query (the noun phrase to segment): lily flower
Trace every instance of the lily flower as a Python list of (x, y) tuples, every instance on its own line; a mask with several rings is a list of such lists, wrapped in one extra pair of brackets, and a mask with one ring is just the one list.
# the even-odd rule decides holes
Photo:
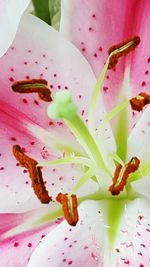
[[(0, 60), (3, 73), (0, 86), (1, 94), (0, 106), (1, 124), (1, 172), (0, 205), (2, 226), (1, 230), (2, 266), (10, 266), (15, 265), (32, 267), (37, 266), (129, 266), (149, 266), (149, 205), (149, 177), (150, 167), (148, 146), (149, 142), (149, 93), (145, 93), (146, 83), (143, 91), (136, 83), (135, 91), (131, 90), (136, 72), (135, 59), (143, 61), (142, 52), (148, 44), (140, 32), (121, 38), (116, 43), (114, 35), (113, 41), (109, 46), (110, 50), (102, 65), (106, 62), (97, 78), (88, 62), (76, 47), (47, 25), (31, 15), (25, 15), (22, 19), (13, 45)], [(108, 79), (111, 86), (108, 91), (118, 88), (117, 93), (122, 92), (119, 103), (115, 104), (114, 98), (108, 97), (107, 107), (103, 102), (101, 89)], [(108, 47), (104, 45), (103, 50), (108, 53)], [(133, 94), (134, 98), (127, 96), (126, 92)], [(111, 122), (116, 116), (116, 120), (111, 128)], [(147, 53), (146, 61), (147, 67), (149, 62)], [(16, 258), (11, 259), (16, 251)], [(105, 107), (109, 110), (106, 114)], [(131, 80), (130, 70), (133, 76)]]
[(0, 34), (1, 38), (0, 47), (0, 56), (2, 56), (7, 50), (11, 44), (15, 36), (18, 25), (20, 20), (23, 13), (27, 7), (30, 1), (31, 0), (27, 0), (21, 1), (23, 0), (17, 0), (15, 1), (11, 0), (7, 1), (3, 0), (0, 4)]

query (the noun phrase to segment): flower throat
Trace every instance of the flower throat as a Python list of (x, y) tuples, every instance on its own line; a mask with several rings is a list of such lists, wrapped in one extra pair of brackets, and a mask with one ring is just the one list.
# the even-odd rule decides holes
[[(38, 163), (37, 161), (25, 155), (19, 145), (15, 145), (13, 148), (13, 154), (22, 167), (27, 169), (32, 182), (32, 186), (36, 195), (41, 202), (47, 204), (54, 199), (49, 194), (43, 180), (41, 167), (45, 166), (65, 164), (71, 164), (73, 163), (84, 167), (83, 175), (68, 194), (62, 194), (60, 191), (56, 197), (56, 201), (61, 204), (64, 215), (65, 218), (70, 225), (75, 226), (78, 221), (78, 215), (77, 206), (82, 200), (76, 196), (78, 189), (82, 187), (87, 180), (92, 179), (98, 184), (100, 189), (97, 194), (98, 198), (113, 198), (120, 197), (127, 192), (131, 181), (136, 180), (136, 174), (139, 169), (140, 161), (135, 155), (128, 163), (124, 163), (117, 153), (111, 153), (111, 159), (115, 167), (115, 171), (112, 174), (112, 170), (108, 165), (101, 149), (101, 145), (103, 142), (103, 135), (106, 124), (123, 110), (130, 104), (133, 110), (141, 111), (145, 105), (150, 104), (150, 96), (142, 92), (136, 97), (131, 99), (130, 101), (126, 100), (112, 109), (102, 120), (99, 131), (100, 135), (96, 135), (95, 128), (95, 109), (98, 98), (98, 95), (102, 86), (106, 73), (108, 69), (113, 69), (117, 63), (119, 58), (126, 55), (137, 47), (140, 42), (140, 38), (136, 36), (124, 42), (113, 46), (109, 50), (109, 56), (101, 72), (91, 96), (88, 118), (88, 127), (81, 119), (77, 112), (77, 108), (72, 99), (69, 91), (63, 90), (59, 91), (53, 97), (47, 86), (47, 81), (35, 79), (26, 81), (21, 81), (17, 82), (12, 85), (12, 91), (19, 93), (37, 93), (41, 99), (47, 102), (51, 102), (48, 108), (48, 116), (54, 120), (63, 120), (66, 125), (80, 144), (85, 152), (85, 156), (75, 154), (74, 152), (68, 156), (63, 157), (52, 161)], [(100, 183), (96, 173), (100, 173), (102, 180), (108, 177), (109, 184), (106, 190), (102, 183)], [(131, 175), (133, 179), (129, 179)]]

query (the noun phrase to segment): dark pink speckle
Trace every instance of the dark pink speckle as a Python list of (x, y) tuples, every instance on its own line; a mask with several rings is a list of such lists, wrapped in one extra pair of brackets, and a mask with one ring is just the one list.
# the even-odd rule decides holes
[(11, 78), (10, 76), (9, 81), (14, 82), (14, 78), (12, 76)]
[(16, 241), (14, 244), (14, 247), (18, 247), (19, 245), (18, 241), (17, 243)]
[(146, 83), (144, 80), (141, 84), (142, 88), (143, 87), (147, 84)]
[(28, 247), (32, 247), (32, 243), (29, 242), (28, 245)]

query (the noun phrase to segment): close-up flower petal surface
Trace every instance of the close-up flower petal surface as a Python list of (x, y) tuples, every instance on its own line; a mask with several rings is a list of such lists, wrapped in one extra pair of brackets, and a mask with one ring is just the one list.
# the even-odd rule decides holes
[[(150, 217), (149, 213), (150, 199), (150, 148), (149, 144), (150, 132), (150, 100), (149, 79), (150, 47), (149, 26), (150, 18), (149, 1), (115, 1), (109, 2), (105, 0), (62, 0), (56, 5), (60, 7), (61, 18), (57, 22), (61, 29), (56, 32), (49, 16), (48, 24), (37, 17), (36, 10), (40, 12), (39, 18), (43, 18), (50, 13), (50, 5), (43, 5), (41, 1), (21, 1), (0, 1), (1, 7), (0, 32), (4, 37), (0, 47), (0, 207), (0, 251), (2, 267), (70, 267), (149, 267), (150, 263), (149, 251), (150, 247)], [(27, 8), (30, 2), (32, 8)]]

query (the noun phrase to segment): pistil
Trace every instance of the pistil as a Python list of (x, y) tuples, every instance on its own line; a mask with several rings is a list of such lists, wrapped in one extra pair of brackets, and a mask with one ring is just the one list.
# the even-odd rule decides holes
[(70, 93), (67, 91), (63, 90), (61, 91), (56, 93), (54, 97), (53, 102), (48, 108), (48, 115), (51, 119), (55, 119), (60, 120), (58, 119), (63, 119), (68, 128), (69, 128), (74, 135), (82, 146), (91, 159), (97, 164), (97, 166), (107, 172), (109, 172), (108, 171), (105, 165), (98, 147), (88, 128), (87, 127), (78, 115), (76, 106), (73, 102)]

